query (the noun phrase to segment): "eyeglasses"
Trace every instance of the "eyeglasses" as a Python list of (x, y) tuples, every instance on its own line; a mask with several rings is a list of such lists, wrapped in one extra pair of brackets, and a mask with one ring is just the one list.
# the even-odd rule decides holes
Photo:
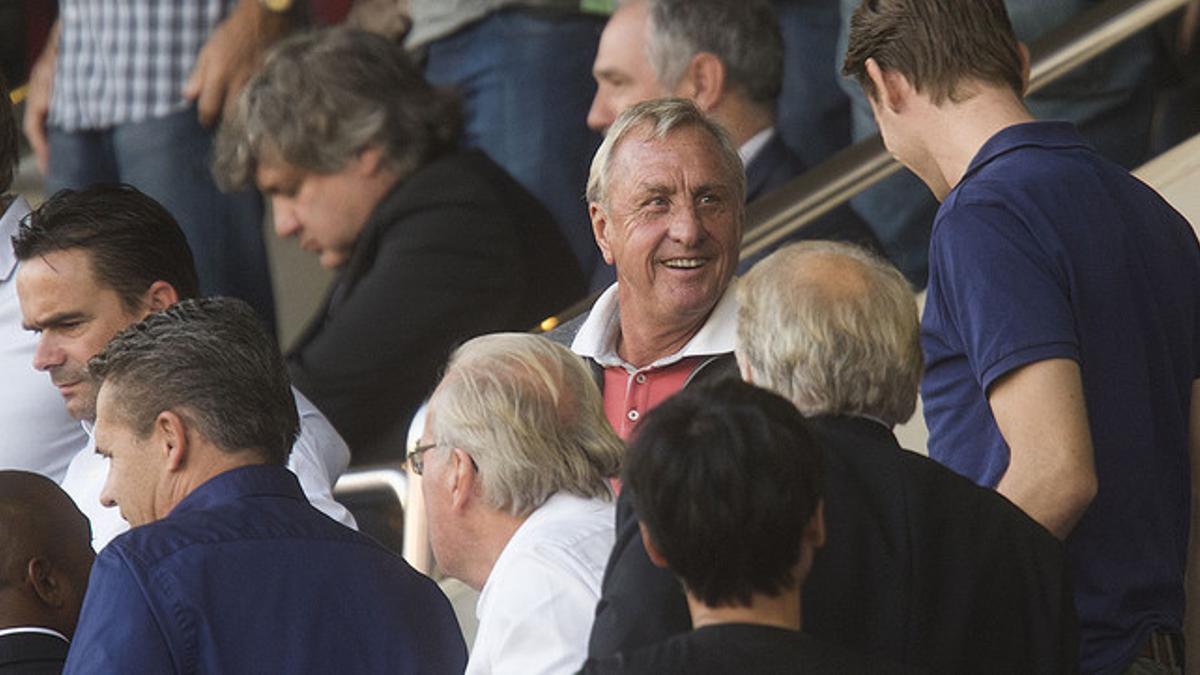
[(419, 476), (423, 474), (424, 463), (423, 458), (424, 453), (435, 448), (439, 445), (435, 442), (426, 444), (418, 444), (407, 456), (407, 460), (410, 471), (414, 474)]

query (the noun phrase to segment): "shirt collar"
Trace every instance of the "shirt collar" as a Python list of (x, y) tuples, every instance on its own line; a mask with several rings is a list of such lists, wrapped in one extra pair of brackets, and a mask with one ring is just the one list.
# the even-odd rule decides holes
[(1018, 148), (1032, 146), (1050, 149), (1059, 149), (1075, 147), (1089, 148), (1088, 144), (1080, 135), (1076, 127), (1069, 122), (1049, 121), (1035, 121), (1012, 125), (999, 131), (986, 141), (969, 164), (961, 182), (998, 157)]
[(34, 633), (47, 635), (59, 638), (65, 642), (70, 642), (63, 634), (55, 630), (49, 628), (36, 626), (23, 626), (19, 627), (15, 627), (0, 629), (0, 637), (3, 637), (16, 634), (29, 633)]
[(774, 126), (768, 126), (754, 135), (743, 144), (738, 150), (738, 154), (742, 161), (744, 166), (748, 166), (767, 144), (775, 132)]
[(303, 492), (295, 475), (285, 467), (272, 465), (253, 465), (236, 468), (220, 474), (206, 481), (178, 503), (167, 517), (195, 510), (205, 510), (219, 504), (231, 502), (246, 496), (257, 495), (273, 495), (305, 500)]
[[(602, 366), (621, 366), (631, 371), (638, 369), (622, 360), (616, 352), (617, 339), (620, 332), (619, 305), (617, 284), (612, 284), (598, 299), (573, 340), (571, 349), (581, 356), (592, 359)], [(733, 279), (700, 330), (680, 351), (657, 360), (643, 369), (660, 368), (693, 356), (707, 356), (734, 352), (737, 313), (736, 286), (737, 280)]]
[(7, 281), (12, 277), (17, 265), (17, 259), (11, 243), (11, 238), (17, 234), (20, 222), (31, 210), (24, 197), (16, 196), (0, 218), (0, 282)]

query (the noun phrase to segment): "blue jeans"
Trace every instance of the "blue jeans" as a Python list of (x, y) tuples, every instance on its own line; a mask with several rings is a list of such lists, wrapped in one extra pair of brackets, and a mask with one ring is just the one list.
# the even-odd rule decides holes
[(128, 183), (158, 201), (175, 217), (186, 236), (193, 253), (202, 294), (238, 297), (250, 303), (273, 329), (275, 322), (274, 302), (262, 233), (263, 205), (257, 191), (243, 191), (231, 194), (220, 192), (211, 174), (210, 163), (213, 131), (200, 126), (193, 107), (171, 115), (103, 130), (68, 132), (53, 128), (49, 130), (50, 164), (47, 180), (47, 194), (63, 188), (79, 189), (97, 183)]
[(455, 87), (464, 101), (465, 123), (464, 145), (483, 150), (544, 204), (560, 227), (586, 278), (591, 277), (600, 260), (583, 197), (592, 155), (601, 139), (586, 127), (586, 118), (596, 87), (590, 73), (605, 18), (585, 15), (560, 15), (508, 8), (428, 45), (426, 76), (435, 85)]
[[(1102, 154), (1130, 169), (1145, 161), (1149, 152), (1153, 111), (1153, 70), (1155, 66), (1153, 35), (1145, 30), (1025, 100), (1032, 114), (1041, 119), (1065, 119), (1078, 125), (1081, 133)], [(924, 287), (927, 277), (929, 236), (937, 204), (925, 186), (911, 172), (904, 170), (855, 197), (851, 203), (877, 234), (889, 257), (915, 286)], [(1070, 21), (1077, 14), (1095, 4), (1098, 0), (1005, 0), (1017, 38), (1027, 43)], [(871, 109), (856, 81), (843, 79), (843, 85), (853, 104), (852, 135), (856, 141), (877, 133)], [(850, 17), (862, 0), (841, 0), (843, 20), (839, 54), (846, 53)]]

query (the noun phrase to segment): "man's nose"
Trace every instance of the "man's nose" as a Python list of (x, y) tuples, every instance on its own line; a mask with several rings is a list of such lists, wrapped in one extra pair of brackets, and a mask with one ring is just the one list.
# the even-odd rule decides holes
[(700, 215), (694, 204), (685, 208), (678, 209), (673, 215), (669, 227), (668, 235), (674, 240), (688, 246), (694, 246), (703, 242), (706, 235)]
[(587, 118), (587, 124), (590, 129), (599, 133), (604, 134), (615, 118), (612, 108), (605, 95), (598, 89), (596, 94), (593, 99)]
[(40, 371), (45, 371), (57, 366), (62, 365), (65, 361), (65, 353), (52, 337), (44, 334), (39, 338), (33, 361), (33, 367)]
[(294, 210), (286, 203), (278, 197), (274, 197), (271, 201), (274, 229), (278, 237), (285, 238), (293, 235), (298, 232), (300, 223), (295, 214)]

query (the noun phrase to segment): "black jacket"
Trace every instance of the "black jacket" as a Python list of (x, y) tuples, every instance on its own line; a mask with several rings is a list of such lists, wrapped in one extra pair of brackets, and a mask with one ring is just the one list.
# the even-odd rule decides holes
[[(1000, 495), (976, 485), (927, 458), (900, 448), (890, 431), (873, 421), (844, 417), (812, 417), (812, 431), (825, 450), (825, 496), (826, 544), (818, 553), (804, 589), (804, 631), (851, 651), (944, 673), (1073, 673), (1078, 659), (1078, 634), (1061, 545), (1045, 530)], [(651, 644), (690, 629), (690, 618), (679, 583), (671, 574), (652, 565), (643, 549), (628, 489), (618, 500), (616, 543), (605, 574), (588, 656), (601, 657)]]
[(318, 314), (288, 354), (289, 371), (295, 386), (315, 403), (347, 441), (355, 464), (403, 458), (407, 427), (413, 413), (433, 387), (450, 351), (465, 339), (488, 332), (531, 329), (538, 321), (581, 297), (585, 290), (581, 273), (564, 239), (543, 206), (482, 152), (466, 150), (439, 158), (402, 181), (376, 206)]
[(56, 675), (62, 672), (68, 650), (68, 643), (56, 636), (33, 632), (21, 632), (0, 637), (0, 675)]

